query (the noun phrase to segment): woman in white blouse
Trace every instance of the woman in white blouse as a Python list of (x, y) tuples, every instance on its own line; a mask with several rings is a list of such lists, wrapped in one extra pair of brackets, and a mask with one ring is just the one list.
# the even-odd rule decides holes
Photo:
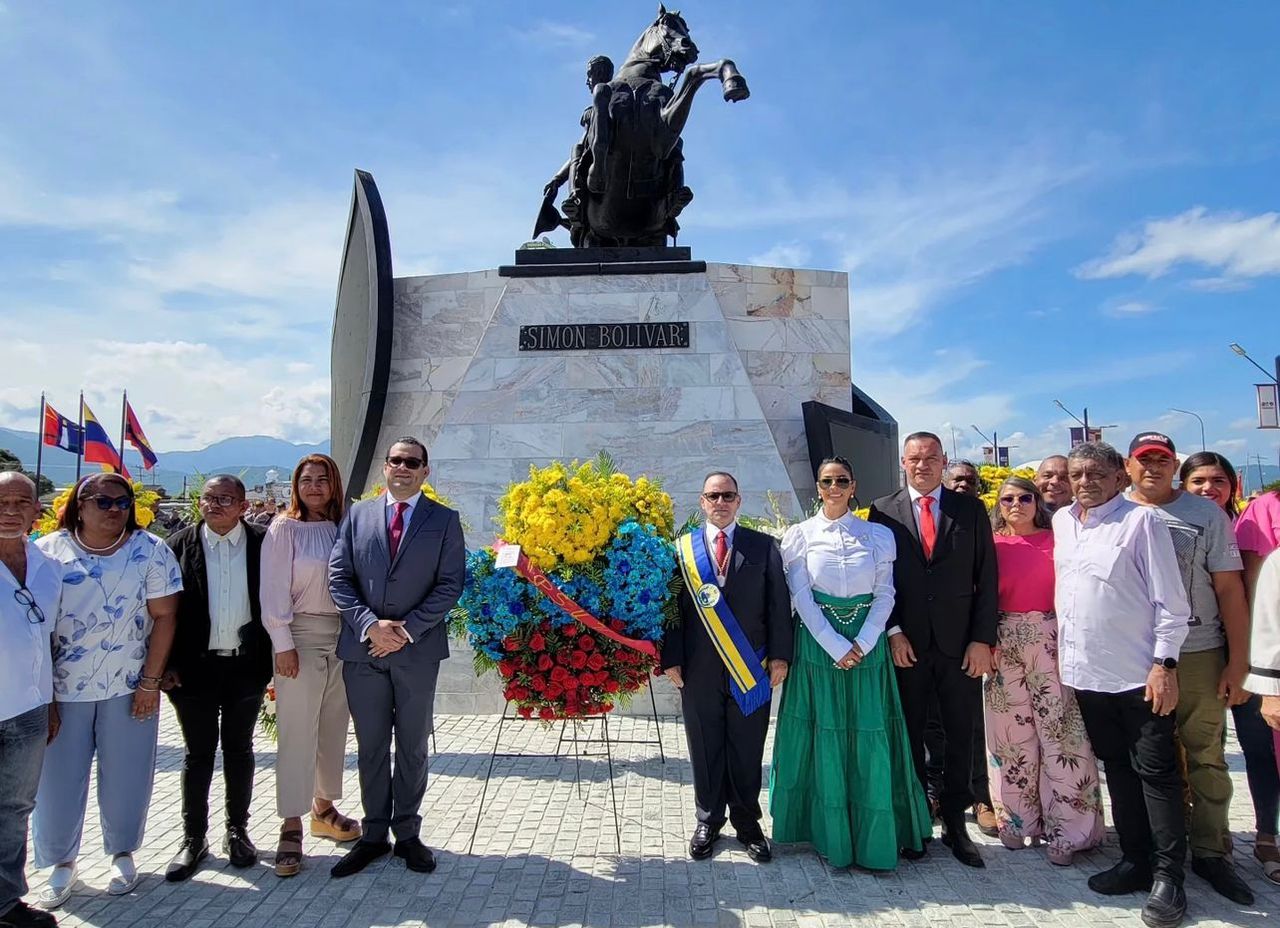
[(354, 840), (362, 835), (359, 823), (339, 813), (333, 802), (342, 797), (345, 750), (350, 721), (341, 663), (335, 654), (341, 621), (328, 589), (328, 562), (343, 513), (343, 487), (336, 463), (327, 455), (313, 454), (302, 458), (292, 474), (292, 502), (284, 514), (272, 521), (263, 545), (260, 593), (263, 622), (274, 647), (278, 745), (276, 775), (277, 808), (283, 821), (275, 862), (275, 873), (283, 878), (300, 872), (302, 860), (302, 815), (310, 813), (310, 834), (338, 841)]
[(857, 484), (849, 461), (839, 457), (826, 459), (818, 470), (818, 492), (823, 506), (817, 515), (788, 529), (782, 541), (782, 555), (794, 608), (799, 615), (795, 659), (783, 691), (770, 778), (770, 804), (776, 842), (810, 842), (835, 867), (854, 865), (873, 870), (894, 870), (901, 850), (910, 856), (921, 853), (931, 828), (926, 799), (914, 771), (892, 665), (882, 638), (894, 601), (893, 577), (894, 539), (886, 527), (870, 524), (849, 512)]

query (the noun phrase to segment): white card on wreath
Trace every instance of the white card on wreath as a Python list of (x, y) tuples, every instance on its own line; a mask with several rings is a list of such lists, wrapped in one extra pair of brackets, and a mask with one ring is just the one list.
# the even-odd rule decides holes
[(495, 562), (495, 568), (499, 569), (506, 568), (515, 568), (517, 565), (521, 549), (518, 544), (507, 544), (497, 551)]

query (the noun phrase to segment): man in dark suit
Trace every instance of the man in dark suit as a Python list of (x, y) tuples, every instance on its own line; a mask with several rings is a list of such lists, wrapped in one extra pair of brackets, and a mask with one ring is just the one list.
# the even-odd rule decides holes
[[(344, 662), (343, 676), (357, 741), (360, 783), (364, 814), (362, 839), (330, 871), (335, 878), (355, 874), (389, 851), (388, 833), (396, 837), (394, 852), (412, 870), (429, 873), (435, 869), (434, 855), (420, 840), (420, 807), (428, 776), (428, 744), (439, 665), (449, 654), (445, 619), (462, 593), (465, 576), (465, 547), (458, 513), (425, 497), (420, 489), (430, 472), (426, 447), (414, 438), (403, 438), (392, 444), (383, 467), (387, 490), (382, 496), (355, 504), (342, 521), (330, 562), (330, 591), (343, 619), (337, 653)], [(395, 742), (395, 770), (391, 769), (392, 738)]]
[(982, 502), (941, 486), (946, 459), (940, 439), (932, 433), (918, 432), (906, 437), (902, 460), (908, 487), (873, 502), (869, 518), (892, 529), (897, 547), (894, 571), (896, 601), (887, 632), (916, 769), (922, 786), (927, 788), (924, 741), (930, 698), (937, 697), (946, 738), (943, 791), (940, 800), (945, 842), (960, 862), (973, 867), (985, 866), (965, 827), (965, 811), (974, 801), (971, 781), (975, 719), (981, 715), (981, 676), (993, 671), (992, 649), (997, 639), (997, 571), (991, 524)]
[(260, 558), (265, 529), (243, 520), (248, 507), (243, 483), (232, 475), (216, 475), (205, 483), (198, 503), (203, 519), (166, 539), (178, 560), (183, 580), (174, 641), (162, 685), (167, 691), (181, 728), (186, 748), (182, 778), (183, 842), (166, 870), (166, 879), (174, 883), (188, 879), (207, 855), (208, 800), (219, 739), (222, 745), (226, 801), (226, 834), (223, 847), (234, 867), (249, 867), (257, 861), (257, 852), (247, 832), (255, 766), (252, 740), (265, 689), (272, 675), (272, 647), (261, 621), (259, 598)]
[(777, 543), (770, 536), (735, 524), (741, 500), (735, 478), (727, 473), (714, 473), (705, 478), (700, 502), (707, 524), (692, 530), (705, 538), (710, 572), (701, 589), (684, 589), (679, 598), (681, 625), (664, 637), (660, 667), (680, 691), (693, 774), (697, 824), (689, 847), (693, 859), (708, 858), (727, 816), (751, 859), (761, 863), (772, 859), (769, 845), (759, 824), (763, 753), (770, 716), (769, 691), (757, 692), (757, 706), (746, 713), (732, 691), (729, 673), (702, 619), (695, 596), (705, 603), (724, 601), (755, 654), (743, 656), (763, 663), (760, 675), (770, 690), (784, 681), (794, 650), (794, 626), (789, 594)]

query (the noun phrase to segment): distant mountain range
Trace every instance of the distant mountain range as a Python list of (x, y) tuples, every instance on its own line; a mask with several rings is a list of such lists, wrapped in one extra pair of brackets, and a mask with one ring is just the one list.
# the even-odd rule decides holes
[[(329, 453), (329, 443), (300, 444), (265, 436), (246, 436), (225, 439), (198, 450), (176, 451), (157, 451), (160, 463), (153, 472), (143, 472), (137, 452), (130, 448), (126, 451), (125, 464), (135, 478), (164, 487), (169, 494), (176, 495), (182, 491), (184, 483), (197, 475), (224, 472), (238, 475), (250, 488), (265, 483), (268, 470), (279, 471), (279, 479), (286, 481), (298, 459), (309, 453)], [(0, 446), (14, 453), (28, 470), (35, 470), (39, 437), (37, 433), (0, 428)], [(75, 478), (77, 457), (61, 449), (45, 447), (41, 469), (57, 486), (69, 485)], [(94, 471), (99, 465), (85, 464), (82, 472)]]

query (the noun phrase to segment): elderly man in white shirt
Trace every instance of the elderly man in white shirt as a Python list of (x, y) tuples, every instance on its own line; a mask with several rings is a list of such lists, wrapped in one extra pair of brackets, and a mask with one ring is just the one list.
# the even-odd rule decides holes
[(29, 907), (20, 899), (26, 892), (25, 868), (28, 822), (35, 800), (46, 744), (52, 735), (48, 708), (52, 700), (52, 637), (59, 606), (63, 567), (25, 538), (39, 510), (35, 484), (23, 474), (11, 471), (0, 473), (0, 926), (55, 926), (53, 915)]
[(1184, 865), (1187, 843), (1180, 777), (1174, 747), (1175, 710), (1178, 698), (1177, 659), (1188, 630), (1191, 612), (1169, 529), (1156, 513), (1121, 496), (1125, 478), (1123, 457), (1111, 446), (1100, 442), (1078, 445), (1068, 456), (1068, 475), (1076, 501), (1054, 514), (1056, 586), (1055, 602), (1059, 623), (1059, 658), (1063, 682), (1075, 690), (1088, 735), (1105, 768), (1113, 818), (1123, 852), (1121, 863), (1088, 879), (1093, 891), (1110, 895), (1151, 890), (1141, 916), (1150, 928), (1173, 928), (1185, 916)]

